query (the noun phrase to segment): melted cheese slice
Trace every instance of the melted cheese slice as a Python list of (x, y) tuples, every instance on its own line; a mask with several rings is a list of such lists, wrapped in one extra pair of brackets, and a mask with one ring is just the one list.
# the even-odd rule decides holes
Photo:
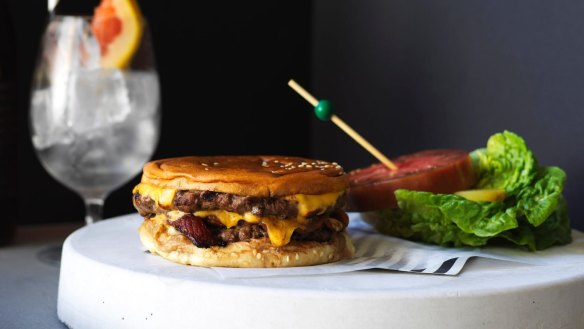
[(173, 200), (177, 191), (176, 189), (168, 189), (156, 187), (150, 184), (140, 183), (134, 188), (132, 192), (133, 194), (138, 193), (143, 196), (148, 197), (155, 201), (156, 204), (163, 207), (168, 208), (172, 207)]
[[(198, 211), (192, 214), (198, 217), (204, 217), (214, 216), (224, 225), (228, 228), (236, 226), (241, 219), (249, 223), (265, 223), (269, 239), (274, 246), (283, 246), (289, 243), (293, 233), (297, 228), (307, 224), (306, 214), (316, 215), (321, 214), (329, 207), (333, 206), (337, 199), (343, 193), (342, 191), (318, 195), (312, 195), (298, 194), (286, 197), (286, 199), (298, 202), (298, 217), (283, 220), (256, 216), (250, 212), (242, 214), (222, 210), (202, 211)], [(133, 193), (137, 192), (154, 200), (156, 204), (167, 208), (171, 207), (175, 195), (178, 190), (159, 188), (149, 184), (141, 183), (134, 188)], [(174, 210), (167, 213), (169, 219), (174, 220), (178, 219), (186, 213)]]
[(307, 220), (303, 219), (293, 219), (281, 220), (277, 219), (265, 218), (263, 221), (266, 225), (268, 236), (272, 244), (277, 247), (286, 245), (290, 242), (292, 235), (297, 228), (303, 226)]
[(236, 226), (240, 220), (250, 223), (264, 223), (266, 226), (269, 239), (274, 246), (282, 246), (289, 243), (295, 229), (307, 223), (307, 219), (300, 218), (281, 220), (283, 219), (275, 219), (257, 216), (249, 212), (242, 214), (220, 210), (215, 210), (211, 211), (198, 211), (194, 213), (195, 216), (202, 217), (214, 216), (224, 225), (228, 228)]
[(222, 224), (229, 228), (237, 225), (240, 220), (243, 220), (250, 223), (257, 223), (262, 222), (262, 218), (254, 215), (248, 212), (242, 215), (234, 212), (230, 212), (222, 210), (215, 210), (211, 211), (198, 211), (192, 214), (198, 217), (206, 217), (213, 216), (217, 217)]
[(320, 215), (329, 207), (333, 206), (336, 202), (336, 201), (343, 192), (335, 192), (319, 195), (311, 195), (299, 194), (286, 197), (286, 199), (298, 201), (298, 209), (300, 217), (306, 217), (306, 215), (312, 212), (318, 211), (315, 215)]

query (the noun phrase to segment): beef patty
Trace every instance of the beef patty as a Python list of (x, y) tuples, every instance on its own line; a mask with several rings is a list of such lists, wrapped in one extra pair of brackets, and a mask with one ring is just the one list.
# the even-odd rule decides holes
[[(143, 217), (151, 217), (158, 213), (164, 213), (170, 210), (178, 210), (187, 213), (193, 213), (197, 211), (216, 210), (223, 210), (242, 214), (249, 212), (256, 216), (282, 219), (295, 218), (298, 216), (298, 202), (282, 198), (245, 196), (208, 191), (188, 190), (181, 190), (176, 193), (173, 202), (172, 209), (159, 208), (151, 198), (135, 193), (133, 196), (133, 201), (136, 208)], [(343, 194), (337, 200), (335, 204), (325, 209), (317, 209), (305, 216), (308, 218), (321, 214), (327, 214), (340, 209), (345, 205), (345, 195)]]
[[(230, 243), (267, 237), (267, 231), (264, 223), (249, 223), (241, 220), (236, 227), (227, 228), (218, 220), (213, 216), (202, 218), (188, 213), (175, 220), (168, 220), (168, 224), (191, 240), (195, 246), (202, 248), (206, 248), (214, 246), (224, 246)], [(291, 239), (298, 241), (308, 241), (325, 242), (330, 240), (334, 233), (342, 231), (348, 225), (348, 216), (342, 211), (336, 211), (325, 218), (320, 216), (310, 221), (308, 225), (302, 228), (295, 230)]]

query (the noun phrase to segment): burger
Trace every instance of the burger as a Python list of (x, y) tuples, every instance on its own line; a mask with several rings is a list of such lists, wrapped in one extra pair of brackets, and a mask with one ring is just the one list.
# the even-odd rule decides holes
[(335, 163), (296, 157), (272, 156), (193, 156), (158, 160), (147, 163), (144, 167), (141, 182), (133, 189), (133, 205), (145, 219), (139, 229), (139, 235), (144, 246), (152, 253), (175, 262), (188, 265), (230, 267), (284, 267), (313, 265), (333, 262), (354, 256), (354, 247), (345, 230), (348, 224), (348, 217), (344, 210), (348, 179), (342, 167)]

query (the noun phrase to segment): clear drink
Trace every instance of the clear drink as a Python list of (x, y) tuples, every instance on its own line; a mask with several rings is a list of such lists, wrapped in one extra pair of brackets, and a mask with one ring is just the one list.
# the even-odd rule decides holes
[[(33, 91), (33, 101), (31, 111), (33, 118), (34, 132), (32, 139), (42, 164), (49, 173), (68, 187), (90, 197), (97, 198), (113, 190), (141, 171), (143, 165), (151, 157), (158, 140), (159, 113), (156, 107), (159, 103), (157, 75), (142, 72), (124, 73), (117, 71), (92, 70), (70, 79), (67, 106), (61, 114), (57, 108), (53, 108), (52, 98), (47, 96), (50, 91), (43, 89)], [(108, 90), (108, 86), (114, 86), (116, 90)], [(103, 93), (109, 93), (109, 97), (104, 97)]]
[(78, 137), (70, 144), (57, 143), (49, 147), (38, 150), (38, 155), (45, 169), (54, 177), (70, 188), (90, 197), (98, 198), (115, 189), (140, 172), (143, 165), (152, 156), (152, 146), (156, 144), (156, 134), (157, 118), (151, 117), (142, 119), (132, 124), (119, 124), (103, 131), (96, 135)]
[[(103, 202), (109, 193), (123, 184), (140, 172), (144, 164), (151, 158), (159, 139), (160, 103), (160, 92), (158, 77), (146, 22), (142, 21), (142, 31), (140, 45), (133, 54), (130, 61), (104, 62), (104, 54), (92, 30), (90, 17), (70, 16), (52, 16), (45, 32), (38, 62), (34, 74), (31, 95), (30, 118), (31, 138), (39, 159), (50, 175), (83, 197), (87, 208), (86, 224), (100, 219)], [(123, 51), (117, 54), (127, 56)]]

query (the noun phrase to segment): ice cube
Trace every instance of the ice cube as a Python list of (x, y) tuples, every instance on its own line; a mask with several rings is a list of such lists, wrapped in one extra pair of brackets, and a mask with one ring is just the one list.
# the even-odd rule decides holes
[(47, 67), (50, 83), (50, 91), (48, 96), (50, 101), (50, 105), (47, 109), (47, 116), (49, 114), (54, 124), (58, 118), (64, 118), (67, 104), (67, 98), (69, 85), (70, 73), (77, 68), (78, 64), (75, 59), (75, 52), (79, 43), (76, 30), (80, 27), (79, 21), (72, 17), (65, 17), (60, 21), (52, 21), (48, 29), (49, 31), (46, 35), (43, 60), (47, 61)]
[(97, 129), (101, 129), (110, 125), (123, 122), (131, 112), (131, 106), (127, 89), (123, 73), (119, 70), (115, 69), (104, 69), (102, 70), (79, 70), (73, 73), (70, 79), (70, 90), (68, 104), (68, 125), (76, 134), (84, 134)]
[(101, 135), (103, 136), (93, 136), (86, 138), (89, 136), (80, 137), (80, 141), (77, 144), (77, 148), (74, 153), (76, 160), (76, 166), (81, 170), (95, 174), (107, 174), (107, 170), (110, 169), (103, 165), (107, 160), (108, 155), (112, 154), (111, 150), (113, 147), (110, 141), (110, 137)]
[[(50, 23), (47, 36), (48, 40), (45, 40), (45, 52), (50, 52), (45, 55), (52, 59), (51, 65), (57, 69), (65, 70), (69, 72), (79, 68), (90, 69), (96, 69), (100, 67), (100, 62), (101, 56), (99, 43), (93, 34), (91, 27), (90, 22), (82, 17), (70, 16), (64, 16), (59, 20), (55, 20)], [(55, 48), (48, 47), (55, 42)]]
[(41, 150), (52, 146), (56, 144), (62, 144), (67, 145), (71, 143), (73, 139), (72, 133), (65, 124), (65, 119), (61, 116), (65, 114), (56, 108), (53, 101), (51, 89), (40, 89), (32, 91), (31, 101), (32, 137), (32, 141), (35, 148)]
[(101, 52), (99, 43), (95, 37), (88, 22), (84, 20), (81, 24), (82, 32), (79, 36), (79, 51), (76, 53), (78, 57), (77, 60), (79, 64), (79, 67), (90, 70), (100, 68)]
[(160, 100), (160, 94), (158, 77), (156, 73), (152, 72), (128, 72), (126, 75), (126, 81), (129, 94), (129, 98), (133, 111), (133, 116), (136, 118), (144, 118), (153, 116), (156, 112), (159, 106)]
[[(38, 149), (43, 149), (56, 144), (70, 144), (73, 137), (73, 132), (68, 126), (70, 119), (72, 100), (70, 96), (76, 90), (70, 90), (75, 83), (75, 78), (78, 73), (99, 67), (100, 55), (99, 45), (93, 36), (89, 23), (82, 17), (65, 16), (58, 20), (51, 20), (44, 37), (42, 57), (39, 70), (46, 71), (50, 83), (47, 88), (33, 90), (31, 97), (31, 106), (32, 124), (34, 129), (33, 136), (34, 146)], [(40, 85), (47, 84), (43, 81)], [(39, 87), (38, 83), (35, 88)]]

